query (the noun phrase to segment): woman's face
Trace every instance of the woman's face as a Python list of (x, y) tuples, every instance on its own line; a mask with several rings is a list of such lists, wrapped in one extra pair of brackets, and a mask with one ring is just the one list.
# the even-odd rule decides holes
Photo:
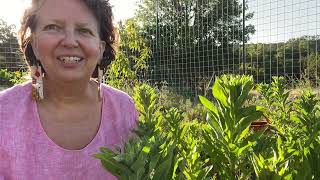
[(99, 33), (99, 26), (97, 20), (86, 5), (80, 0), (44, 0), (36, 16), (37, 22), (36, 27), (32, 35), (32, 43), (33, 50), (36, 56), (40, 61), (46, 72), (46, 78), (53, 80), (57, 80), (67, 82), (89, 80), (98, 62), (102, 57), (105, 45), (103, 41), (100, 40)]

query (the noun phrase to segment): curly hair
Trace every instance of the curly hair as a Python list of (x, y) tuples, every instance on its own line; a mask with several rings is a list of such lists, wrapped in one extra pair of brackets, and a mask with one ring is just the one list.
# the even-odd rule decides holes
[[(97, 20), (99, 28), (100, 39), (106, 43), (106, 45), (101, 62), (99, 68), (105, 71), (107, 67), (115, 58), (116, 50), (115, 52), (116, 37), (116, 33), (115, 28), (113, 24), (113, 19), (112, 8), (108, 0), (82, 0), (85, 4), (91, 11)], [(30, 66), (34, 65), (37, 61), (33, 50), (31, 45), (31, 41), (32, 33), (35, 31), (37, 23), (37, 19), (36, 17), (37, 13), (41, 7), (42, 3), (46, 0), (32, 0), (31, 7), (27, 8), (25, 11), (21, 21), (21, 26), (18, 33), (19, 37), (19, 42), (20, 48), (24, 55), (27, 63)], [(97, 78), (97, 71), (98, 65), (91, 77)]]

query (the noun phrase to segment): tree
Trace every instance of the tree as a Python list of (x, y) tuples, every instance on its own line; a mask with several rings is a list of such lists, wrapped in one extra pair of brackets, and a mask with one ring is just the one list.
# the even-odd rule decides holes
[[(244, 33), (242, 30), (242, 6), (238, 0), (143, 0), (139, 5), (136, 18), (143, 27), (142, 35), (148, 40), (152, 51), (152, 57), (149, 62), (149, 69), (150, 79), (157, 81), (166, 81), (171, 84), (181, 87), (188, 87), (194, 89), (199, 81), (203, 78), (213, 75), (213, 72), (222, 73), (226, 71), (222, 66), (228, 66), (229, 71), (235, 68), (230, 62), (225, 62), (225, 59), (230, 59), (230, 54), (234, 53), (233, 64), (239, 64), (239, 48), (242, 42), (247, 42), (250, 34), (255, 32), (253, 25), (246, 25)], [(246, 21), (254, 16), (252, 13), (246, 13), (245, 18)]]
[(296, 38), (292, 38), (285, 42), (273, 43), (266, 43), (250, 44), (246, 45), (247, 60), (247, 64), (249, 68), (249, 73), (256, 77), (257, 82), (269, 82), (272, 80), (272, 76), (277, 76), (279, 75), (289, 77), (294, 79), (298, 79), (303, 77), (303, 75), (310, 78), (310, 80), (314, 82), (319, 75), (318, 70), (318, 64), (317, 56), (320, 52), (319, 46), (320, 42), (320, 36), (303, 36)]
[(107, 72), (107, 80), (108, 84), (118, 88), (125, 88), (126, 85), (132, 86), (138, 80), (139, 76), (143, 76), (142, 72), (144, 72), (147, 68), (147, 63), (146, 65), (147, 60), (150, 56), (150, 50), (147, 46), (145, 41), (138, 33), (139, 27), (133, 19), (129, 19), (123, 23), (119, 23), (119, 33), (120, 41), (119, 48), (115, 60), (111, 63), (110, 67)]
[(11, 71), (12, 71), (18, 67), (21, 67), (22, 63), (21, 59), (22, 56), (19, 50), (18, 40), (17, 39), (15, 33), (15, 26), (13, 25), (9, 25), (4, 21), (0, 18), (0, 68), (5, 68)]

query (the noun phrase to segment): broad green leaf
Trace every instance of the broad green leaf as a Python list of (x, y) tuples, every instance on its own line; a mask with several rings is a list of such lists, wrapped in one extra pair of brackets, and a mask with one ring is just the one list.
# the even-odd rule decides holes
[(216, 80), (212, 89), (212, 93), (215, 98), (221, 103), (225, 106), (229, 106), (227, 96), (226, 98), (226, 93), (223, 89), (221, 80), (218, 77), (217, 80)]
[(150, 175), (155, 169), (157, 164), (159, 163), (159, 160), (161, 155), (162, 154), (158, 153), (153, 155), (149, 164), (149, 170), (148, 174)]
[(171, 177), (169, 173), (170, 173), (172, 166), (173, 155), (173, 151), (171, 149), (168, 155), (167, 155), (165, 160), (160, 164), (159, 165), (154, 175), (154, 180), (163, 180), (163, 178), (168, 179), (170, 177)]
[(240, 141), (248, 134), (248, 133), (250, 129), (250, 126), (249, 126), (241, 132), (240, 131), (240, 135), (236, 137), (238, 138), (235, 140)]
[(218, 111), (214, 104), (211, 102), (206, 98), (202, 96), (199, 96), (199, 99), (203, 106), (204, 106), (211, 111), (216, 115), (218, 115)]

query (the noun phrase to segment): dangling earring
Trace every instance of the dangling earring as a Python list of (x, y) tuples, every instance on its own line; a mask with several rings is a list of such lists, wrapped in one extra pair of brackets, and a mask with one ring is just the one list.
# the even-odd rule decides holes
[(32, 95), (35, 101), (43, 100), (44, 99), (43, 90), (43, 84), (42, 75), (43, 77), (42, 69), (39, 63), (38, 63), (35, 65), (31, 66), (31, 70), (32, 84)]
[(100, 67), (100, 65), (97, 65), (98, 71), (98, 100), (101, 101), (102, 101), (102, 96), (101, 83), (105, 82), (104, 81), (104, 78), (103, 71)]

